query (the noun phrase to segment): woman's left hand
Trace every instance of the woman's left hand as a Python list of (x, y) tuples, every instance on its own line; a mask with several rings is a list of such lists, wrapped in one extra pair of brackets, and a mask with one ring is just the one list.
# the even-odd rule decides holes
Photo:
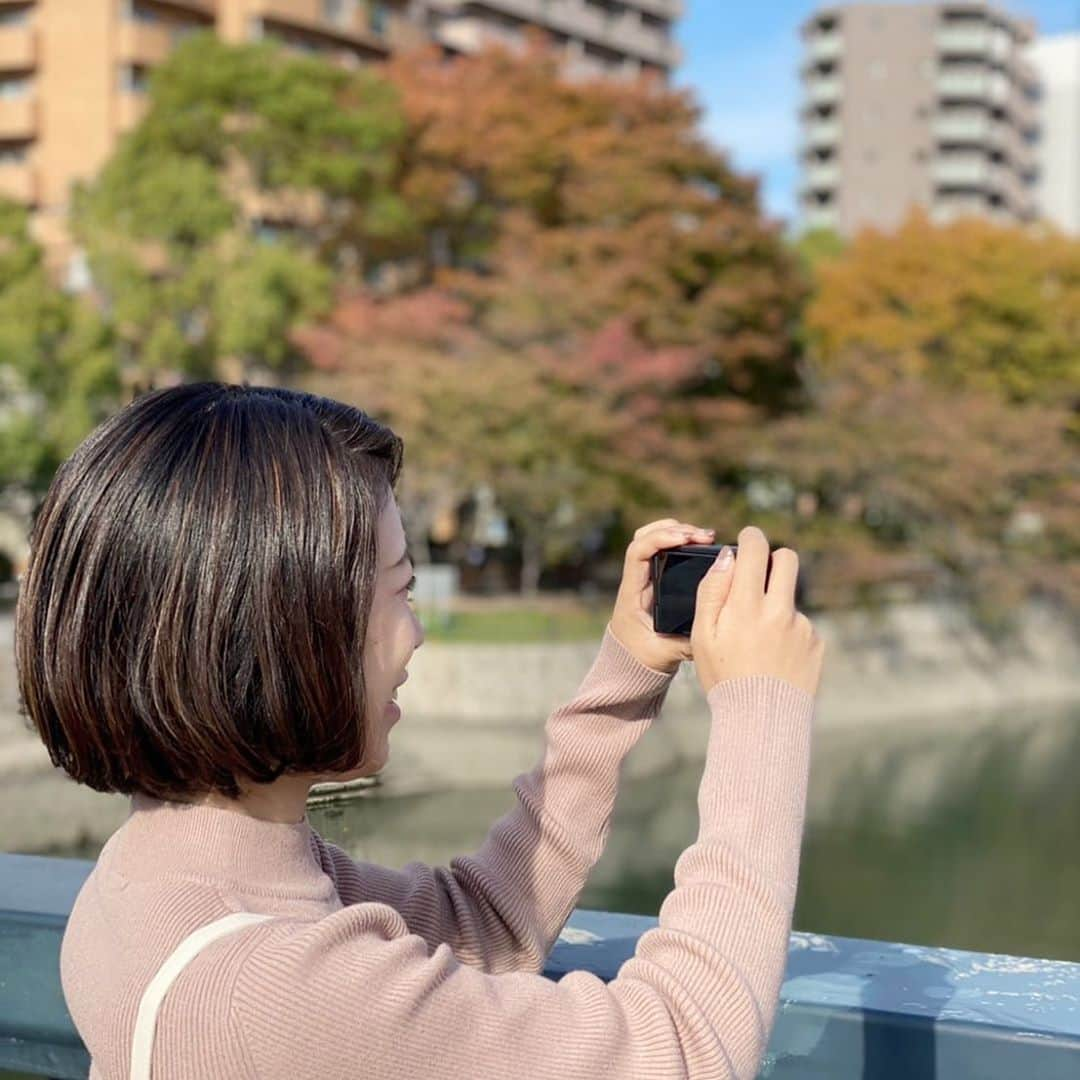
[(644, 666), (668, 674), (676, 674), (682, 661), (692, 659), (690, 639), (682, 635), (660, 634), (653, 630), (652, 610), (653, 598), (650, 565), (653, 555), (661, 550), (691, 543), (714, 543), (714, 532), (678, 522), (674, 519), (662, 519), (645, 525), (637, 530), (627, 550), (622, 577), (609, 627), (618, 641)]

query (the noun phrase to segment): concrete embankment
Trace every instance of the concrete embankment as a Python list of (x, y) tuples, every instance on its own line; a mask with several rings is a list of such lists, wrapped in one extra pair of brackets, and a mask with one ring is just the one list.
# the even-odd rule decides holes
[[(913, 731), (984, 723), (989, 712), (1002, 724), (1033, 709), (1080, 704), (1080, 626), (1074, 617), (1036, 603), (1024, 611), (1021, 633), (1003, 649), (995, 649), (976, 633), (959, 610), (944, 604), (903, 604), (875, 616), (863, 613), (814, 616), (814, 624), (828, 646), (817, 710), (814, 766), (819, 793), (846, 732), (879, 728), (884, 734), (902, 726)], [(391, 734), (391, 762), (380, 778), (386, 795), (464, 788), (508, 787), (514, 775), (534, 767), (543, 748), (543, 724), (552, 710), (571, 698), (595, 656), (597, 641), (540, 645), (451, 645), (428, 642), (411, 659), (409, 681), (398, 693), (404, 716)], [(122, 823), (128, 812), (127, 796), (101, 794), (75, 784), (51, 764), (45, 749), (17, 714), (10, 617), (0, 618), (0, 850), (30, 851), (100, 842)], [(676, 676), (659, 719), (627, 759), (623, 776), (651, 775), (703, 756), (707, 735), (707, 711), (693, 666), (686, 664)]]

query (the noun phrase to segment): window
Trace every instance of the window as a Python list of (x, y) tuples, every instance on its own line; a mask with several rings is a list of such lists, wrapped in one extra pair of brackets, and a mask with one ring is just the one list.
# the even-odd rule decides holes
[(10, 76), (6, 77), (0, 76), (0, 99), (18, 99), (29, 95), (32, 83), (31, 76)]
[(160, 23), (161, 19), (160, 13), (154, 9), (138, 3), (132, 3), (130, 7), (130, 18), (135, 21), (148, 24)]
[(351, 6), (346, 0), (322, 0), (322, 11), (324, 20), (339, 26), (346, 24), (352, 15)]
[(585, 0), (585, 7), (591, 11), (595, 12), (609, 21), (624, 12), (624, 6), (621, 0)]
[(119, 87), (122, 92), (145, 93), (148, 89), (149, 82), (147, 69), (143, 65), (133, 64), (122, 64), (119, 70)]
[(369, 23), (371, 32), (379, 36), (385, 36), (389, 28), (389, 11), (386, 4), (375, 0), (370, 7)]

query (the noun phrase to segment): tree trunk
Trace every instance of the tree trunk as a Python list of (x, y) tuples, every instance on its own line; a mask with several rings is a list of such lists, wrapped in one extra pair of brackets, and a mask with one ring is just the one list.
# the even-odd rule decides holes
[(521, 571), (520, 594), (523, 598), (533, 599), (537, 596), (539, 579), (542, 569), (542, 548), (540, 542), (527, 532), (522, 541), (522, 566)]

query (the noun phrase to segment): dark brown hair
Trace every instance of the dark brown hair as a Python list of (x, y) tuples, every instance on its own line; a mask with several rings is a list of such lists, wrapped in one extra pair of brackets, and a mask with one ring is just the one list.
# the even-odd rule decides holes
[(217, 792), (238, 798), (238, 780), (266, 784), (284, 773), (326, 773), (355, 769), (366, 755), (362, 654), (377, 572), (377, 519), (398, 480), (403, 454), (401, 438), (362, 411), (323, 397), (277, 388), (204, 382), (148, 391), (98, 426), (58, 469), (34, 521), (16, 612), (16, 659), (21, 705), (49, 750), (50, 758), (77, 781), (101, 792), (144, 793), (161, 798)]

